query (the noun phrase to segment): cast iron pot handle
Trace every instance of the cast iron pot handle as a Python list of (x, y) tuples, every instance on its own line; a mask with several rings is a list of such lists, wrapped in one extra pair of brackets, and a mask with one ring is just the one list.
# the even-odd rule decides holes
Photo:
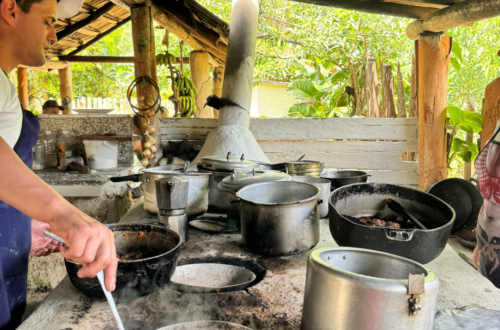
[(122, 176), (118, 177), (114, 177), (110, 178), (110, 181), (113, 182), (122, 182), (131, 181), (138, 182), (142, 181), (140, 179), (142, 174), (134, 174), (132, 175)]
[(405, 230), (401, 230), (384, 228), (384, 229), (387, 239), (395, 241), (407, 242), (412, 240), (415, 230), (409, 231)]

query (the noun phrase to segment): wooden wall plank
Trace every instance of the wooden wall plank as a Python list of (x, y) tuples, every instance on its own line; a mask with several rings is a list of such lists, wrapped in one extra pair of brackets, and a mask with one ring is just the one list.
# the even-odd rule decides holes
[(349, 153), (366, 152), (397, 152), (406, 151), (413, 152), (417, 151), (418, 142), (409, 141), (396, 142), (382, 141), (377, 142), (363, 141), (309, 141), (305, 142), (295, 141), (280, 141), (276, 142), (272, 141), (260, 141), (259, 143), (264, 152), (282, 152), (303, 153), (307, 154), (312, 152), (314, 153), (345, 152)]
[[(384, 170), (407, 171), (417, 171), (417, 162), (403, 162), (400, 157), (400, 153), (391, 153), (369, 152), (358, 153), (340, 152), (333, 152), (331, 153), (308, 153), (306, 159), (318, 160), (324, 162), (326, 167), (339, 168), (356, 168), (362, 170)], [(304, 153), (291, 153), (271, 152), (266, 154), (272, 163), (278, 163), (297, 159)]]
[[(378, 140), (401, 140), (408, 141), (417, 139), (417, 118), (335, 118), (331, 119), (309, 118), (274, 118), (264, 119), (251, 119), (250, 128), (258, 141), (304, 140), (333, 139)], [(164, 118), (161, 123), (163, 140), (176, 139), (196, 139), (207, 135), (217, 127), (217, 119)]]

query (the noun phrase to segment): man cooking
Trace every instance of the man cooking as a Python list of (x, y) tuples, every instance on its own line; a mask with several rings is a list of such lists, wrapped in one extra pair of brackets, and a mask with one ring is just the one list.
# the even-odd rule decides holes
[(81, 277), (95, 277), (100, 270), (105, 270), (107, 290), (113, 291), (115, 287), (117, 260), (113, 233), (106, 227), (74, 207), (31, 171), (32, 160), (32, 149), (38, 138), (40, 127), (36, 117), (28, 111), (23, 111), (14, 86), (7, 76), (20, 64), (32, 67), (42, 66), (46, 60), (45, 56), (51, 45), (56, 42), (56, 33), (52, 24), (59, 18), (68, 18), (77, 14), (82, 4), (81, 0), (5, 0), (0, 0), (0, 90), (0, 184), (2, 188), (0, 192), (0, 330), (15, 329), (20, 324), (26, 302), (28, 260), (31, 244), (31, 218), (48, 224), (51, 231), (64, 239), (68, 247), (60, 248), (62, 256), (84, 265), (77, 275)]
[(43, 114), (56, 115), (57, 115), (61, 112), (60, 111), (64, 110), (64, 107), (59, 105), (56, 100), (47, 100), (42, 106), (42, 110)]

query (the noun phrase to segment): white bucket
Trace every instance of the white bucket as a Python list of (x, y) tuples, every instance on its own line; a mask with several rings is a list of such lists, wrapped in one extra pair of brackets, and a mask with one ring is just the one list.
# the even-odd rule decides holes
[(106, 169), (113, 168), (117, 167), (118, 141), (87, 140), (84, 140), (85, 150), (87, 162), (88, 166), (92, 169)]

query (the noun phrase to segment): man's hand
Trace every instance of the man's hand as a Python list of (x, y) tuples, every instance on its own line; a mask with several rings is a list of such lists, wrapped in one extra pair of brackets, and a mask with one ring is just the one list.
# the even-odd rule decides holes
[(79, 277), (95, 277), (99, 271), (104, 270), (105, 276), (106, 288), (110, 291), (114, 291), (116, 279), (117, 259), (113, 233), (105, 226), (74, 207), (70, 205), (59, 212), (57, 217), (50, 224), (51, 231), (65, 240), (67, 247), (60, 248), (63, 257), (83, 265), (78, 274)]
[(37, 257), (47, 256), (54, 252), (59, 252), (62, 244), (50, 238), (45, 236), (43, 233), (50, 230), (49, 224), (36, 220), (32, 220), (32, 228), (31, 232), (32, 242), (31, 247), (30, 254)]
[(78, 275), (84, 277), (95, 277), (99, 271), (104, 270), (106, 286), (109, 291), (113, 291), (115, 287), (117, 262), (114, 240), (114, 236), (108, 228), (85, 214), (72, 205), (27, 167), (1, 136), (0, 138), (0, 181), (5, 189), (0, 189), (0, 200), (12, 206), (32, 218), (49, 224), (52, 232), (64, 239), (69, 248), (61, 248), (61, 254), (66, 258), (82, 264), (83, 268), (79, 271)]

